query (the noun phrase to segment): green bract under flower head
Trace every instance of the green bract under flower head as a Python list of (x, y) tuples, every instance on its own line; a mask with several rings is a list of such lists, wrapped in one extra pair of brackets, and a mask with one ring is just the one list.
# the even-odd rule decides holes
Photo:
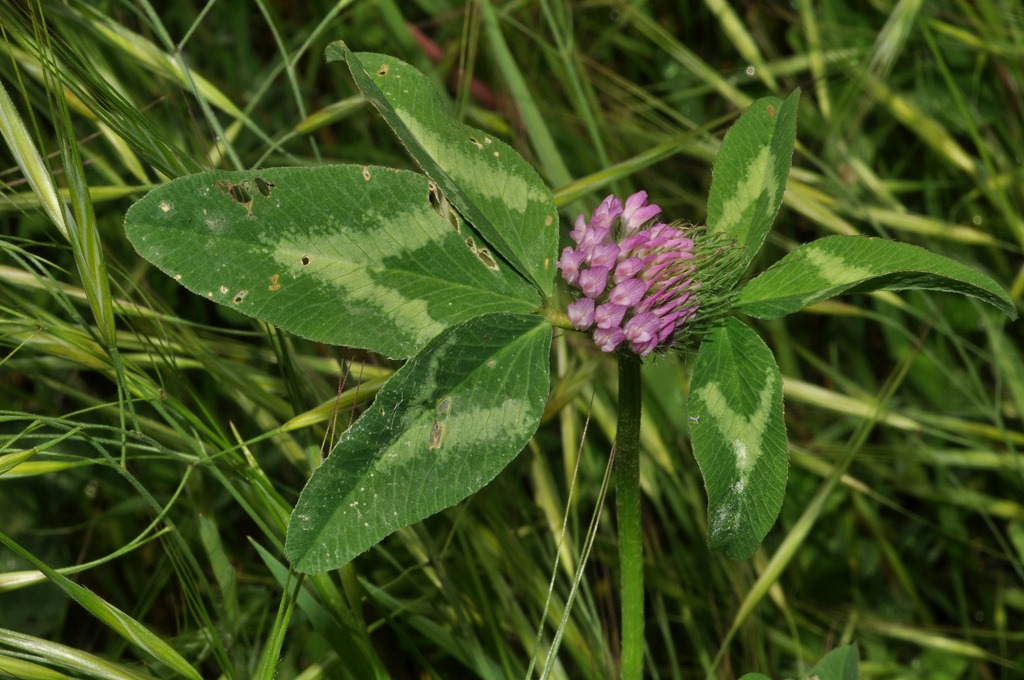
[[(557, 264), (567, 282), (582, 292), (582, 296), (568, 307), (567, 314), (574, 327), (583, 331), (593, 330), (594, 341), (602, 351), (609, 352), (624, 346), (640, 356), (673, 346), (710, 300), (705, 299), (706, 282), (702, 277), (701, 243), (693, 239), (704, 232), (690, 226), (666, 224), (654, 221), (661, 211), (659, 206), (647, 202), (647, 192), (641, 191), (629, 197), (624, 204), (612, 194), (606, 197), (587, 221), (581, 213), (570, 234), (577, 246), (565, 248)], [(715, 308), (722, 306), (716, 295)]]

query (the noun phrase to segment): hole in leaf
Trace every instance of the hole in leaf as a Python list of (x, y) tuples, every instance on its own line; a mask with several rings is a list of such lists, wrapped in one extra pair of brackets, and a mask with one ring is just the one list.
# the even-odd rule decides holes
[(235, 202), (245, 207), (249, 216), (253, 216), (251, 207), (252, 201), (252, 196), (248, 187), (248, 182), (243, 182), (236, 184), (226, 180), (223, 179), (215, 181), (214, 186), (227, 194)]
[(499, 267), (497, 263), (486, 248), (479, 248), (474, 251), (474, 253), (479, 260), (489, 269), (496, 272), (499, 271)]
[(253, 182), (261, 195), (265, 197), (269, 197), (273, 188), (275, 187), (275, 184), (267, 181), (260, 177), (255, 177)]
[(368, 181), (371, 179), (371, 175), (370, 171), (369, 166), (362, 166), (362, 175), (364, 179), (364, 180)]
[(389, 71), (389, 66), (386, 64), (382, 64), (377, 72), (378, 77), (383, 77), (387, 75)]
[(238, 291), (234, 296), (232, 300), (234, 304), (238, 304), (242, 302), (248, 294), (248, 290), (243, 289)]
[(445, 422), (434, 420), (428, 439), (428, 449), (436, 449), (440, 448), (444, 436), (445, 428)]
[(474, 137), (470, 136), (469, 139), (470, 142), (479, 149), (483, 149), (483, 145)]
[(302, 256), (300, 260), (300, 265), (305, 266), (309, 265), (311, 260), (309, 256)]
[(441, 417), (446, 416), (450, 413), (453, 400), (451, 396), (443, 398), (437, 402), (436, 411), (437, 416)]
[(433, 209), (453, 227), (457, 233), (461, 233), (461, 220), (455, 209), (454, 211), (446, 198), (435, 183), (431, 181), (428, 185), (429, 190), (428, 199)]

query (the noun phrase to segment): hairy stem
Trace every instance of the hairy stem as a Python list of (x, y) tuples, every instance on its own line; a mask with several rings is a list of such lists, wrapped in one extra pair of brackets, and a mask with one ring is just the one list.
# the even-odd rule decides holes
[(640, 489), (639, 444), (641, 405), (640, 359), (635, 354), (624, 352), (619, 355), (619, 403), (616, 442), (616, 456), (614, 464), (621, 580), (621, 611), (622, 639), (621, 676), (625, 680), (638, 680), (642, 677), (644, 645), (644, 585)]

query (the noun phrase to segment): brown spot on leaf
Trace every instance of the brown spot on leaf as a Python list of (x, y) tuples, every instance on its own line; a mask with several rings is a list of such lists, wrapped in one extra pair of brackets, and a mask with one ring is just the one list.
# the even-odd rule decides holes
[(775, 108), (773, 105), (769, 104), (766, 108), (767, 113), (770, 117), (774, 117), (775, 113)]
[(271, 276), (270, 275), (269, 280), (271, 284), (275, 284), (278, 282), (279, 278), (279, 274), (275, 274)]
[(389, 67), (387, 64), (383, 64), (378, 68), (377, 74), (379, 77), (383, 77), (387, 75), (389, 71)]
[(268, 288), (271, 292), (275, 292), (281, 289), (281, 286), (278, 284), (273, 284), (268, 287)]

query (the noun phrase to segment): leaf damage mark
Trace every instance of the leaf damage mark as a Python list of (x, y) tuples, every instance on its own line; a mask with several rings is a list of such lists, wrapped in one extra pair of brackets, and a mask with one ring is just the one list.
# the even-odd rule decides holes
[(465, 240), (466, 245), (477, 259), (486, 267), (492, 271), (498, 272), (500, 268), (496, 260), (491, 255), (489, 251), (486, 247), (477, 247), (472, 237), (467, 237)]
[(299, 261), (302, 266), (307, 266), (311, 263), (311, 258), (307, 255), (305, 255), (301, 257)]
[(390, 68), (388, 64), (382, 64), (379, 68), (377, 72), (377, 76), (382, 77), (386, 76), (389, 72)]
[(255, 177), (253, 182), (261, 195), (266, 198), (269, 198), (272, 190), (276, 185), (260, 177)]
[(371, 177), (370, 167), (365, 165), (362, 168), (362, 175), (365, 181), (370, 181)]
[(482, 150), (484, 148), (482, 144), (474, 137), (470, 135), (469, 140), (475, 147)]
[(214, 187), (224, 193), (236, 203), (246, 208), (248, 218), (253, 216), (252, 206), (255, 193), (265, 198), (269, 198), (276, 185), (262, 177), (256, 176), (249, 180), (245, 180), (235, 183), (225, 179), (220, 179), (214, 182)]
[(166, 201), (160, 201), (159, 208), (162, 212), (167, 213), (171, 210), (170, 204)]
[(428, 449), (437, 449), (441, 447), (445, 433), (447, 419), (451, 412), (453, 401), (452, 396), (446, 396), (437, 401), (435, 408), (435, 413), (437, 417), (433, 422), (428, 438)]
[(245, 299), (249, 292), (248, 290), (242, 289), (237, 292), (234, 296), (232, 302), (237, 305), (241, 303)]
[(252, 195), (248, 187), (248, 182), (233, 183), (224, 179), (215, 181), (214, 186), (228, 195), (232, 200), (245, 208), (249, 217), (253, 217), (252, 208)]
[(279, 279), (279, 274), (275, 274), (270, 277), (269, 276), (270, 284), (268, 288), (271, 292), (275, 292), (281, 289), (281, 285), (278, 283)]
[(440, 448), (444, 437), (445, 429), (445, 423), (441, 421), (435, 420), (428, 437), (428, 449), (436, 449)]
[(492, 257), (486, 248), (479, 248), (474, 253), (479, 260), (489, 269), (495, 272), (499, 272), (499, 267), (496, 261)]
[(455, 229), (456, 233), (461, 234), (461, 219), (456, 211), (452, 209), (450, 204), (445, 196), (436, 183), (431, 180), (428, 184), (428, 199), (433, 209)]
[(439, 400), (435, 409), (436, 413), (439, 417), (443, 416), (446, 417), (450, 413), (453, 401), (452, 397), (448, 396)]

